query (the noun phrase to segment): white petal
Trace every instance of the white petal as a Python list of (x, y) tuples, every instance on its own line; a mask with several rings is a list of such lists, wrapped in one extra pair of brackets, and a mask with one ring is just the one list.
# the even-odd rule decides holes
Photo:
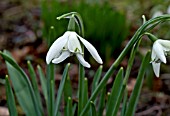
[(68, 51), (64, 51), (64, 53), (63, 51), (59, 57), (52, 60), (52, 64), (53, 63), (57, 64), (63, 61), (70, 56), (70, 52)]
[(168, 14), (170, 14), (170, 6), (169, 4), (167, 11)]
[(164, 63), (166, 63), (166, 58), (164, 53), (164, 49), (163, 48), (159, 42), (160, 41), (155, 41), (153, 45), (153, 49), (152, 49), (156, 54), (157, 57)]
[(77, 37), (75, 32), (70, 32), (68, 43), (68, 47), (69, 51), (74, 53), (77, 48), (81, 54), (82, 53), (82, 49), (79, 41)]
[(158, 63), (152, 62), (153, 69), (156, 76), (157, 77), (159, 77), (160, 71), (160, 64), (162, 63)]
[(166, 40), (158, 39), (157, 41), (167, 50), (165, 51), (169, 51), (170, 49), (170, 40)]
[(154, 50), (152, 48), (151, 59), (152, 61), (157, 60), (158, 60), (158, 57), (157, 59), (156, 54)]
[(97, 51), (94, 47), (94, 46), (84, 39), (77, 34), (77, 36), (78, 36), (80, 40), (91, 54), (92, 56), (98, 63), (103, 64), (103, 62), (99, 55)]
[(68, 39), (68, 33), (66, 32), (63, 36), (59, 37), (51, 46), (49, 49), (49, 51), (47, 53), (46, 60), (47, 64), (49, 64), (53, 58), (58, 57), (59, 56), (61, 51), (65, 45)]
[(162, 15), (164, 14), (160, 11), (156, 11), (153, 15), (152, 18), (154, 18)]
[(91, 67), (89, 63), (85, 61), (82, 55), (83, 54), (79, 54), (77, 53), (76, 55), (80, 63), (85, 67), (90, 68)]

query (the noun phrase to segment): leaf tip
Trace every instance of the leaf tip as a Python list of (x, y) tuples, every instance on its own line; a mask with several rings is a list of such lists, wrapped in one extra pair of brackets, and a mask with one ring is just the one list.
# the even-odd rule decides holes
[(68, 100), (71, 100), (71, 97), (69, 95)]
[(31, 64), (31, 63), (28, 59), (27, 64)]
[(94, 104), (94, 102), (92, 101), (90, 101), (90, 104)]
[(102, 66), (101, 64), (99, 68), (102, 69), (103, 68), (103, 64)]
[(123, 67), (121, 67), (120, 70), (123, 70)]
[(70, 63), (66, 64), (69, 66), (70, 66)]
[(85, 77), (84, 80), (85, 81), (89, 80)]
[(7, 75), (5, 75), (5, 78), (8, 79), (10, 77)]
[(109, 92), (107, 92), (107, 94), (109, 97), (111, 93)]
[(37, 68), (40, 69), (40, 65), (37, 65)]

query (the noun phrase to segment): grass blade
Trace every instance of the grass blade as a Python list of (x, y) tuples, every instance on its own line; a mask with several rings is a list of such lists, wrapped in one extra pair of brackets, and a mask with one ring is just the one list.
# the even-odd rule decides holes
[(10, 114), (10, 116), (18, 116), (18, 115), (15, 102), (14, 95), (11, 87), (8, 79), (8, 78), (7, 74), (5, 79), (6, 81), (5, 86), (6, 90), (6, 94), (8, 107)]
[(63, 74), (62, 79), (60, 83), (57, 96), (55, 108), (55, 116), (57, 116), (60, 104), (61, 100), (62, 94), (64, 87), (67, 77), (69, 68), (70, 67), (70, 63), (68, 63), (65, 68)]
[(139, 96), (143, 82), (144, 78), (144, 75), (146, 70), (145, 70), (148, 65), (150, 61), (150, 53), (149, 51), (143, 60), (140, 68), (139, 71), (137, 78), (137, 80), (133, 91), (130, 97), (127, 109), (125, 115), (128, 116), (133, 116), (135, 112), (135, 110), (139, 97)]

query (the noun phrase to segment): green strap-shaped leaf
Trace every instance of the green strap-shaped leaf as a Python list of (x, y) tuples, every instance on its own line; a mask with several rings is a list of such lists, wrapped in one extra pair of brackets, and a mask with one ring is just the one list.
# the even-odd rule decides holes
[(84, 88), (83, 86), (84, 90), (83, 94), (84, 92), (83, 99), (83, 108), (86, 103), (87, 103), (88, 99), (88, 79), (86, 78), (84, 78)]
[(68, 101), (68, 97), (72, 97), (72, 90), (71, 81), (69, 75), (68, 75), (65, 83), (64, 90), (64, 101), (67, 102)]
[(4, 53), (0, 52), (0, 54), (6, 61), (6, 63), (9, 75), (13, 85), (15, 93), (17, 97), (18, 101), (26, 115), (37, 116), (41, 116), (42, 114), (42, 113), (41, 109), (38, 103), (30, 81), (28, 77), (25, 73), (12, 58), (13, 57), (10, 57), (9, 53), (6, 52), (8, 51), (4, 51)]
[(43, 94), (46, 102), (46, 106), (47, 104), (48, 97), (47, 92), (47, 79), (46, 79), (41, 67), (39, 65), (37, 66), (39, 77), (40, 77), (40, 81), (42, 89)]
[(38, 88), (38, 86), (37, 77), (33, 67), (30, 61), (27, 62), (28, 68), (28, 70), (30, 75), (33, 88), (37, 99), (37, 103), (38, 102), (41, 109), (42, 111), (43, 109), (40, 95)]
[(98, 108), (98, 116), (103, 116), (103, 111), (105, 107), (105, 101), (106, 91), (106, 87), (104, 87), (100, 94), (100, 96)]
[(106, 116), (109, 116), (114, 113), (112, 112), (117, 108), (115, 107), (119, 107), (119, 105), (117, 106), (115, 105), (118, 100), (118, 99), (122, 85), (123, 81), (122, 83), (123, 79), (123, 75), (124, 77), (123, 72), (123, 68), (121, 67), (115, 79), (112, 87), (110, 96), (107, 103), (107, 107)]
[(101, 65), (96, 72), (93, 80), (92, 87), (92, 93), (98, 84), (101, 76), (103, 66)]
[(134, 89), (132, 92), (131, 96), (130, 97), (129, 101), (125, 115), (126, 116), (134, 116), (135, 111), (136, 107), (138, 101), (142, 86), (144, 78), (144, 75), (146, 70), (145, 70), (148, 65), (150, 61), (150, 52), (148, 52), (143, 60), (140, 68), (139, 71), (136, 82)]
[(66, 116), (73, 116), (72, 109), (72, 101), (71, 97), (68, 97), (66, 110)]
[(127, 88), (125, 88), (123, 100), (122, 111), (121, 112), (121, 116), (125, 116), (125, 113), (127, 106), (128, 93), (128, 92)]
[(95, 109), (95, 105), (91, 100), (90, 105), (90, 116), (97, 116), (96, 107)]
[(18, 115), (17, 111), (14, 97), (13, 92), (8, 79), (8, 77), (7, 75), (5, 79), (6, 81), (5, 85), (6, 89), (6, 94), (8, 107), (10, 114), (10, 116), (17, 116)]
[(54, 105), (55, 101), (54, 88), (55, 88), (54, 85), (55, 87), (54, 83), (55, 85), (54, 78), (54, 63), (53, 65), (52, 63), (48, 65), (47, 68), (47, 93), (48, 97), (47, 98), (48, 100), (47, 101), (48, 103), (47, 104), (48, 114), (51, 116), (55, 115), (54, 114)]
[(78, 100), (79, 98), (78, 103), (78, 116), (82, 110), (84, 105), (83, 106), (84, 101), (83, 103), (84, 91), (83, 93), (84, 89), (84, 77), (85, 79), (84, 75), (85, 75), (84, 71), (84, 67), (79, 63), (79, 83), (78, 87), (79, 85), (78, 90)]
[(70, 65), (70, 63), (68, 63), (65, 68), (63, 74), (62, 79), (60, 83), (58, 91), (57, 96), (55, 107), (55, 116), (57, 116), (60, 104), (63, 91), (65, 83), (67, 78), (68, 72)]

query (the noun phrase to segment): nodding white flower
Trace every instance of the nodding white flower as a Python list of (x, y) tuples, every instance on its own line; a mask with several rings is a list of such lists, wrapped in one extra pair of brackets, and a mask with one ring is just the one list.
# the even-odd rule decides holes
[(159, 11), (158, 11), (154, 12), (154, 14), (152, 15), (152, 19), (153, 18), (163, 15), (163, 12)]
[(153, 45), (151, 57), (153, 69), (156, 76), (159, 77), (160, 70), (160, 66), (161, 62), (165, 63), (166, 65), (167, 60), (166, 62), (166, 57), (168, 53), (170, 50), (170, 42), (169, 40), (165, 40), (159, 39), (155, 41)]
[(103, 63), (102, 60), (99, 55), (97, 51), (92, 44), (91, 44), (87, 41), (81, 37), (75, 32), (70, 31), (66, 31), (63, 36), (59, 37), (52, 45), (49, 50), (47, 54), (46, 59), (47, 64), (49, 64), (52, 60), (52, 64), (53, 63), (57, 64), (63, 61), (70, 56), (72, 56), (74, 54), (76, 55), (80, 63), (85, 67), (90, 68), (90, 64), (84, 60), (82, 48), (80, 42), (85, 46), (92, 56), (97, 62), (101, 64)]
[(170, 14), (170, 4), (167, 9), (167, 13)]

